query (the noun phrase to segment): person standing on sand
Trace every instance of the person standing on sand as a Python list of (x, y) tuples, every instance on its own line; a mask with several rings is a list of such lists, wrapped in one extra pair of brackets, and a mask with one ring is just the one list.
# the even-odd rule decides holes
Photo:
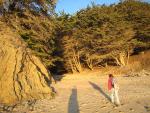
[(120, 102), (118, 94), (119, 88), (119, 87), (116, 80), (113, 75), (114, 74), (109, 74), (108, 83), (108, 89), (111, 93), (110, 97), (111, 99), (111, 101), (113, 104), (120, 105)]

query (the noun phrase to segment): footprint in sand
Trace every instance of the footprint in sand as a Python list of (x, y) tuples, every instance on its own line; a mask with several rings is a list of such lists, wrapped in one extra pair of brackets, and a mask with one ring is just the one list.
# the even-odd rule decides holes
[(99, 108), (106, 108), (106, 106), (102, 106)]
[(105, 104), (110, 104), (110, 102), (105, 102)]
[(96, 113), (100, 112), (96, 110), (95, 113)]
[(137, 104), (141, 104), (140, 101), (136, 101)]
[(130, 108), (130, 111), (134, 111), (134, 109), (132, 108)]

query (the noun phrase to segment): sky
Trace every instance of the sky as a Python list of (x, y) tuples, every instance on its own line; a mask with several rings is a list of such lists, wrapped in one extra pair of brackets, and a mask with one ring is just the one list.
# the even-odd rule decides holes
[(118, 3), (120, 1), (118, 0), (58, 0), (56, 7), (56, 12), (58, 13), (62, 11), (64, 11), (66, 13), (73, 14), (81, 9), (85, 8), (88, 6), (86, 5), (91, 5), (91, 2), (94, 2), (96, 4), (102, 4), (100, 5), (104, 4), (109, 5), (114, 3)]
[[(80, 10), (81, 9), (85, 8), (88, 6), (86, 5), (91, 5), (91, 2), (95, 2), (93, 3), (102, 5), (103, 4), (108, 5), (116, 3), (117, 3), (121, 0), (58, 0), (55, 11), (59, 14), (59, 13), (63, 11), (68, 14), (69, 12), (69, 14), (73, 14)], [(143, 0), (141, 1), (148, 2), (150, 3), (150, 0)]]

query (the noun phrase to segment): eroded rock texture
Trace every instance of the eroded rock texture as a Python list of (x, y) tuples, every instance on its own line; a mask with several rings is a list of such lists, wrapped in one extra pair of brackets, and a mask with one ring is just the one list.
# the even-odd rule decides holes
[(28, 100), (33, 99), (39, 99), (47, 97), (51, 97), (52, 92), (50, 86), (49, 88), (49, 84), (50, 78), (46, 69), (42, 63), (38, 58), (31, 54), (30, 50), (27, 49), (26, 46), (22, 40), (16, 35), (8, 29), (4, 29), (6, 30), (0, 30), (0, 103), (10, 104), (13, 103), (20, 101)]

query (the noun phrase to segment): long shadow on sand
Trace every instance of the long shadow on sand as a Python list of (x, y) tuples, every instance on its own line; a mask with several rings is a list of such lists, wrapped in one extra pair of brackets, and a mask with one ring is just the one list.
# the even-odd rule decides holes
[(78, 89), (74, 88), (72, 89), (72, 93), (69, 100), (68, 105), (68, 113), (79, 113), (79, 107), (77, 97), (77, 90)]
[(93, 88), (97, 90), (106, 98), (110, 101), (111, 101), (110, 97), (103, 91), (101, 87), (100, 87), (94, 83), (89, 81), (89, 84), (92, 85)]

